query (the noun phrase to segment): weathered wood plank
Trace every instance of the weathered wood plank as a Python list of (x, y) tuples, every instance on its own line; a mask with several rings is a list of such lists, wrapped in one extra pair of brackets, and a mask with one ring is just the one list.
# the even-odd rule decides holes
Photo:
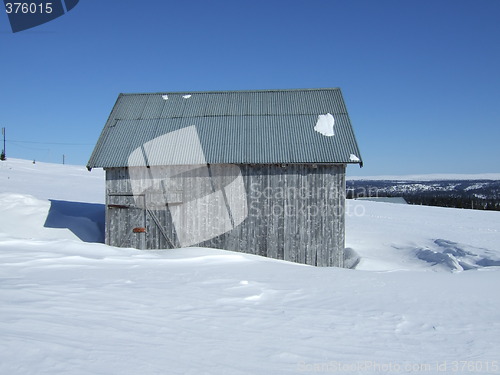
[[(161, 233), (163, 232), (171, 239), (174, 246), (206, 246), (260, 255), (319, 266), (343, 266), (345, 234), (345, 165), (214, 165), (210, 166), (175, 166), (142, 169), (110, 168), (106, 170), (106, 243), (117, 246), (143, 246), (149, 249), (172, 247)], [(136, 206), (144, 214), (143, 224), (146, 229), (144, 245), (140, 245), (137, 239), (130, 239), (118, 244), (118, 239), (127, 237), (140, 220), (138, 214), (129, 210)], [(130, 205), (130, 209), (122, 208), (123, 213), (115, 214), (110, 210), (119, 210), (109, 205)], [(158, 220), (159, 225), (146, 214), (146, 210), (150, 210)], [(144, 194), (144, 200), (137, 199), (137, 193)]]

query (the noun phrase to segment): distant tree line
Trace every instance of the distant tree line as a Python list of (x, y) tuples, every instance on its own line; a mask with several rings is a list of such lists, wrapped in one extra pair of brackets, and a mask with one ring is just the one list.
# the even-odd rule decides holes
[(404, 197), (409, 204), (434, 206), (458, 208), (485, 210), (493, 210), (500, 211), (500, 200), (491, 199), (491, 200), (475, 198), (471, 199), (467, 197), (425, 196), (420, 196), (416, 195), (412, 196)]

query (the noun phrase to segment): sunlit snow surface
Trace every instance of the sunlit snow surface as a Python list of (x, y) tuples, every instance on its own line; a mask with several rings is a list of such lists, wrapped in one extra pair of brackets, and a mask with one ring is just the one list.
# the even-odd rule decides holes
[[(99, 243), (83, 242), (101, 238), (102, 223), (96, 222), (100, 194), (104, 191), (100, 169), (88, 172), (82, 168), (37, 163), (35, 168), (29, 162), (12, 160), (0, 164), (0, 374), (274, 374), (329, 373), (360, 374), (385, 373), (390, 365), (393, 373), (442, 374), (444, 368), (448, 374), (463, 361), (469, 361), (479, 373), (499, 373), (500, 331), (498, 287), (500, 279), (499, 255), (500, 233), (500, 213), (348, 200), (346, 245), (362, 256), (356, 270), (312, 267), (227, 251), (198, 248), (156, 251), (113, 248)], [(475, 265), (470, 270), (460, 271), (464, 262)]]
[(359, 162), (361, 160), (354, 154), (350, 154), (350, 160), (355, 162)]
[(333, 136), (334, 134), (334, 122), (335, 124), (334, 117), (329, 113), (326, 114), (318, 116), (316, 124), (314, 128), (315, 131), (325, 136)]

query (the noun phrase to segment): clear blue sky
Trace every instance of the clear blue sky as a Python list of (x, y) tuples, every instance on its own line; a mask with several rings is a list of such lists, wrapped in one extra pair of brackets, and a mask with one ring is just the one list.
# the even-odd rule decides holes
[(12, 34), (6, 14), (0, 15), (0, 126), (7, 128), (7, 156), (59, 163), (65, 153), (67, 163), (85, 165), (119, 92), (154, 92), (169, 91), (341, 87), (365, 163), (365, 168), (349, 167), (349, 175), (500, 172), (500, 0), (301, 0), (164, 1), (82, 0), (74, 9), (62, 17), (33, 29)]

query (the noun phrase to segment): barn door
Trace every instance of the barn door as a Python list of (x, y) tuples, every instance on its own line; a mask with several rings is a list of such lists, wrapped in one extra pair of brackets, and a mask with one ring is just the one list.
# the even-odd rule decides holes
[[(108, 194), (107, 217), (107, 243), (112, 246), (123, 247), (130, 247), (140, 249), (146, 249), (146, 222), (144, 205), (140, 206), (135, 203), (138, 196), (123, 194)], [(139, 197), (144, 199), (144, 195)]]

